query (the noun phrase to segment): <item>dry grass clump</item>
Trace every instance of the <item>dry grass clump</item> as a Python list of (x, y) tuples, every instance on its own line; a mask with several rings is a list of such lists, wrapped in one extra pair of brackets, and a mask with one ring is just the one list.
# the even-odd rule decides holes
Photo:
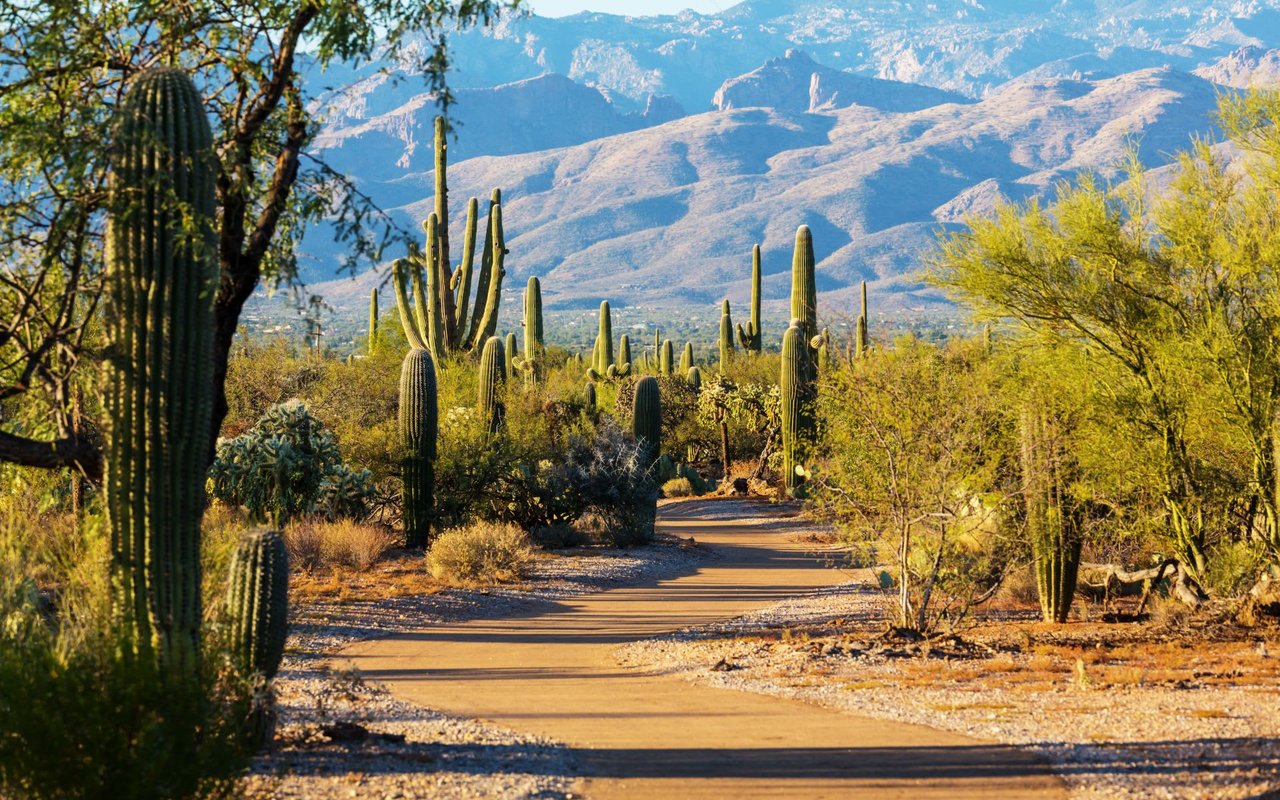
[(665, 482), (662, 486), (663, 495), (667, 497), (687, 497), (695, 495), (693, 486), (688, 478), (680, 477)]
[(428, 565), (432, 575), (439, 581), (464, 585), (484, 585), (518, 581), (526, 575), (529, 565), (535, 557), (535, 551), (527, 535), (516, 525), (483, 521), (478, 521), (467, 526), (446, 531), (439, 535), (432, 544), (427, 554)]
[(308, 572), (324, 566), (342, 566), (361, 572), (368, 570), (396, 545), (396, 539), (388, 529), (381, 525), (355, 522), (350, 520), (327, 521), (319, 519), (307, 519), (293, 522), (285, 530), (285, 540), (295, 569)]

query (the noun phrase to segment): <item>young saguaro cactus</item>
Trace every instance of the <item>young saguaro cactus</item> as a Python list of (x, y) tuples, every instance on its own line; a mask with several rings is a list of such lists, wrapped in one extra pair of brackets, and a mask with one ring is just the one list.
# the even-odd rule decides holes
[(758, 244), (753, 246), (752, 257), (752, 288), (750, 312), (750, 321), (745, 327), (739, 323), (737, 327), (738, 338), (744, 350), (748, 352), (760, 353), (762, 349), (761, 316), (761, 282), (762, 278), (761, 259), (761, 249)]
[(538, 277), (530, 277), (524, 294), (524, 320), (523, 324), (524, 354), (523, 358), (515, 358), (513, 353), (508, 353), (510, 365), (531, 380), (536, 381), (541, 378), (545, 351), (540, 283)]
[(376, 348), (378, 340), (379, 308), (378, 297), (378, 290), (375, 288), (371, 290), (369, 312), (368, 343), (368, 351), (371, 356)]
[(617, 370), (619, 374), (624, 376), (630, 373), (632, 361), (630, 342), (629, 335), (624, 334), (620, 338), (617, 359)]
[(800, 320), (794, 318), (783, 337), (780, 381), (781, 395), (782, 451), (783, 459), (784, 486), (789, 497), (802, 497), (807, 474), (801, 457), (803, 450), (812, 440), (814, 429), (812, 405), (815, 394), (808, 350)]
[(607, 372), (609, 367), (614, 364), (614, 357), (612, 335), (611, 310), (608, 301), (601, 301), (599, 313), (599, 327), (593, 367), (600, 376), (604, 376)]
[(1072, 462), (1061, 443), (1061, 426), (1045, 402), (1039, 401), (1024, 408), (1019, 421), (1027, 530), (1030, 537), (1038, 591), (1044, 622), (1066, 623), (1075, 591), (1083, 541), (1079, 506), (1070, 495), (1067, 483), (1075, 470)]
[(702, 383), (701, 371), (699, 367), (694, 366), (689, 368), (686, 374), (686, 383), (693, 389), (695, 393), (700, 391)]
[(733, 325), (731, 316), (729, 299), (724, 299), (722, 306), (722, 312), (720, 326), (719, 344), (720, 370), (723, 373), (727, 372), (735, 351), (733, 336)]
[(504, 346), (502, 340), (495, 336), (490, 338), (485, 344), (479, 363), (478, 408), (491, 434), (498, 432), (504, 424), (505, 411), (502, 396), (505, 386), (506, 371)]
[(104, 496), (110, 535), (113, 599), (138, 655), (155, 656), (172, 676), (192, 676), (199, 668), (201, 608), (200, 522), (205, 505), (205, 467), (210, 435), (213, 382), (213, 301), (218, 282), (212, 137), (202, 99), (189, 78), (176, 68), (154, 68), (136, 76), (118, 107), (109, 186), (106, 261), (106, 407), (108, 422)]
[(237, 545), (230, 563), (227, 602), (232, 658), (239, 669), (246, 674), (258, 674), (269, 680), (275, 676), (284, 653), (288, 624), (288, 557), (284, 539), (279, 532), (261, 530), (246, 534)]
[(513, 371), (515, 367), (515, 362), (519, 359), (518, 350), (517, 338), (514, 332), (508, 332), (503, 339), (504, 345), (504, 372), (507, 380), (511, 380), (513, 376)]
[(869, 325), (868, 312), (867, 283), (864, 279), (861, 283), (861, 310), (856, 330), (857, 339), (856, 343), (857, 357), (864, 357), (869, 351), (869, 338), (868, 329)]
[(662, 344), (659, 365), (659, 370), (662, 376), (669, 376), (673, 374), (674, 360), (674, 351), (673, 344), (670, 339), (665, 339)]
[(692, 342), (686, 342), (679, 363), (679, 370), (681, 374), (686, 373), (688, 369), (694, 366), (694, 351)]
[(585, 384), (584, 391), (584, 405), (589, 412), (596, 412), (598, 405), (596, 387), (594, 383), (589, 381)]
[(632, 431), (636, 441), (643, 444), (646, 462), (650, 465), (657, 461), (661, 450), (661, 404), (658, 380), (652, 376), (645, 376), (636, 381), (632, 414)]
[(399, 432), (404, 455), (402, 463), (403, 489), (403, 521), (407, 548), (422, 548), (429, 544), (434, 503), (434, 471), (437, 452), (438, 414), (437, 388), (434, 364), (429, 352), (422, 348), (414, 348), (407, 354), (402, 365), (399, 401)]

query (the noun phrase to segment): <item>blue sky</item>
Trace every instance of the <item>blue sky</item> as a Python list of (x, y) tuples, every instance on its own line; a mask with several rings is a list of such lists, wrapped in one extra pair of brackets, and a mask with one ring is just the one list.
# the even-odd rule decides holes
[(534, 13), (544, 16), (556, 17), (577, 13), (584, 10), (629, 15), (673, 14), (687, 8), (704, 13), (712, 13), (725, 10), (741, 0), (532, 0), (529, 4)]

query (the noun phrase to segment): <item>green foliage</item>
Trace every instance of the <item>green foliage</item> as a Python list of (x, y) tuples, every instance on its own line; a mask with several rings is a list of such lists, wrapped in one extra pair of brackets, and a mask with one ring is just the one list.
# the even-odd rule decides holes
[(366, 502), (372, 491), (369, 470), (356, 471), (344, 466), (335, 437), (301, 400), (292, 400), (271, 407), (253, 428), (235, 439), (219, 441), (216, 457), (208, 473), (210, 494), (221, 502), (246, 508), (253, 520), (278, 525), (323, 506), (327, 514), (349, 513), (358, 516), (366, 512)]

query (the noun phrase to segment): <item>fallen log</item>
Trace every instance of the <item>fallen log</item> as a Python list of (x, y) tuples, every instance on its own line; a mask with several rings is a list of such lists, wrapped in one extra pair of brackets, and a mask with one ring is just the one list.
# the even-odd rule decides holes
[(1107, 605), (1114, 596), (1130, 596), (1137, 593), (1140, 585), (1141, 599), (1137, 614), (1142, 613), (1154, 587), (1167, 578), (1171, 579), (1170, 590), (1174, 597), (1188, 607), (1197, 608), (1208, 600), (1208, 596), (1196, 580), (1185, 570), (1177, 559), (1168, 558), (1154, 567), (1132, 570), (1113, 564), (1080, 564), (1078, 584), (1082, 589), (1089, 590)]

